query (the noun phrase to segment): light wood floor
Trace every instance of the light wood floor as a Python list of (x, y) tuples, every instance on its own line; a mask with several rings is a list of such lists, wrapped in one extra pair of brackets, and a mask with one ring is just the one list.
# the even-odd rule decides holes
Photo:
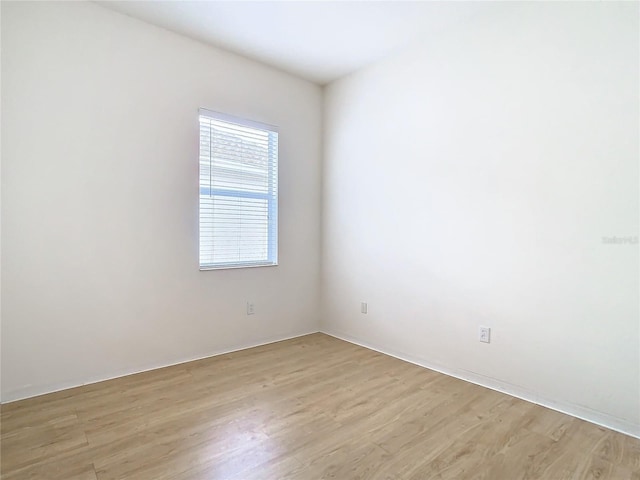
[(2, 479), (93, 480), (124, 479), (149, 480), (350, 479), (485, 479), (489, 480), (640, 479), (640, 441), (598, 426), (323, 335), (318, 334), (34, 398), (2, 406)]

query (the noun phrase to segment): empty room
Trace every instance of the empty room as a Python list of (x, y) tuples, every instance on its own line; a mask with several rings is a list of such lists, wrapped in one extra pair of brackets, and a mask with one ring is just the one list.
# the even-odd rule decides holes
[(2, 1), (1, 6), (1, 120), (0, 475), (3, 480), (351, 480), (640, 480), (640, 2), (167, 1)]

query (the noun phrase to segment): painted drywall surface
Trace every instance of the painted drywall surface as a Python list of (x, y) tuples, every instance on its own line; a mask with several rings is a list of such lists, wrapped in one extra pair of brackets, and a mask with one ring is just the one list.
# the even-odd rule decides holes
[[(603, 244), (603, 237), (635, 237), (639, 234), (638, 3), (533, 3), (497, 4), (489, 16), (478, 16), (464, 28), (415, 47), (330, 85), (326, 90), (323, 180), (323, 330), (394, 354), (549, 403), (558, 408), (640, 435), (640, 360), (638, 244)], [(478, 325), (492, 327), (492, 343), (478, 343)], [(368, 302), (369, 314), (360, 314), (360, 301)]]
[[(320, 87), (226, 52), (220, 51), (89, 3), (2, 3), (2, 223), (2, 401), (318, 330), (319, 281), (320, 141), (322, 94)], [(280, 185), (279, 267), (202, 272), (198, 271), (198, 110), (199, 106), (280, 126)], [(246, 300), (255, 302), (256, 315), (246, 316)]]

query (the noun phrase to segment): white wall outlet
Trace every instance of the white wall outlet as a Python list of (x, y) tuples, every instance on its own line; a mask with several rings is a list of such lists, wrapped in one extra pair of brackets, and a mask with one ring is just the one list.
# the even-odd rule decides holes
[(249, 315), (253, 315), (255, 312), (255, 306), (253, 302), (247, 302), (246, 307), (246, 314)]
[(490, 339), (491, 329), (490, 327), (480, 326), (479, 329), (479, 341), (482, 342), (486, 343), (490, 343)]
[(368, 313), (368, 304), (365, 302), (361, 302), (361, 313), (366, 314)]

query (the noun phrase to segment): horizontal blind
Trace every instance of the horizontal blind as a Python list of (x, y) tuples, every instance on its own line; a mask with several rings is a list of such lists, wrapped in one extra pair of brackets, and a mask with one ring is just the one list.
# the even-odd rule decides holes
[(199, 117), (200, 128), (199, 167), (200, 201), (200, 269), (268, 265), (277, 265), (278, 143), (278, 133), (275, 127), (237, 118), (200, 108)]

